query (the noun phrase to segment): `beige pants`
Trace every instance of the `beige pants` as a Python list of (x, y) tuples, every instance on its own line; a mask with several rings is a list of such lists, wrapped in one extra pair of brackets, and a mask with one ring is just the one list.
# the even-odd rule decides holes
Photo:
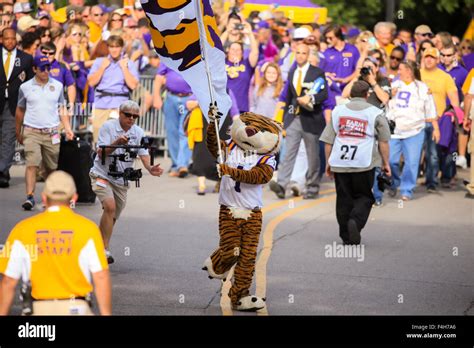
[(93, 139), (94, 144), (96, 144), (98, 140), (99, 132), (99, 131), (102, 126), (108, 119), (113, 118), (118, 118), (118, 109), (93, 109), (92, 113)]
[(60, 147), (60, 143), (52, 145), (52, 136), (48, 133), (43, 133), (26, 128), (23, 130), (23, 140), (25, 151), (26, 166), (34, 166), (38, 167), (42, 161), (48, 172), (56, 170), (58, 163)]
[(73, 299), (68, 299), (64, 300), (55, 300), (33, 301), (33, 315), (94, 315), (89, 305), (85, 300)]
[[(115, 202), (115, 218), (117, 221), (121, 213), (125, 207), (126, 203), (128, 187), (118, 185), (112, 182), (97, 177), (94, 173), (90, 173), (91, 183), (92, 189), (99, 199), (101, 203), (108, 198), (114, 198)], [(97, 180), (99, 180), (101, 185), (97, 185)]]

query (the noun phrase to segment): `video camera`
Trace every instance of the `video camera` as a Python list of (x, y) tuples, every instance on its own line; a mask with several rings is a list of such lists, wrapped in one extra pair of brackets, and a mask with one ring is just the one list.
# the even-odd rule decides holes
[(392, 186), (393, 182), (391, 177), (389, 177), (386, 173), (382, 171), (377, 177), (377, 181), (378, 189), (382, 192), (384, 192), (385, 188), (388, 187)]
[(101, 161), (102, 165), (105, 165), (107, 155), (105, 150), (110, 148), (115, 149), (124, 149), (126, 152), (119, 154), (111, 154), (109, 155), (113, 160), (109, 167), (108, 175), (114, 178), (118, 178), (122, 177), (124, 181), (124, 185), (128, 187), (128, 181), (135, 181), (136, 187), (140, 187), (140, 180), (142, 177), (142, 173), (141, 169), (125, 168), (123, 172), (118, 170), (117, 161), (126, 162), (133, 162), (138, 155), (138, 149), (148, 149), (151, 158), (150, 161), (152, 167), (154, 164), (154, 152), (159, 149), (155, 146), (152, 146), (152, 139), (144, 136), (141, 140), (140, 145), (102, 145), (98, 146), (102, 149), (102, 156)]

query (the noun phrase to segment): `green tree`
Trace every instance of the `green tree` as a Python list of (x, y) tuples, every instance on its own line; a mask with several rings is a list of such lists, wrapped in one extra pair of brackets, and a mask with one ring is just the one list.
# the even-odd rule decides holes
[[(396, 0), (396, 11), (394, 15), (396, 25), (413, 29), (419, 24), (423, 23), (431, 26), (434, 31), (449, 31), (457, 35), (461, 35), (471, 20), (474, 9), (474, 0)], [(355, 0), (351, 1), (343, 0), (313, 0), (315, 3), (328, 8), (328, 16), (331, 17), (333, 22), (340, 24), (349, 24), (364, 28), (372, 29), (374, 24), (378, 21), (385, 20), (385, 5), (386, 1), (380, 0)]]

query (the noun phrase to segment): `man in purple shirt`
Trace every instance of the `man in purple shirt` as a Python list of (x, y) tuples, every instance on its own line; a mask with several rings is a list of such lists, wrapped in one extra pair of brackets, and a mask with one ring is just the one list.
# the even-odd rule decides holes
[[(192, 154), (191, 150), (189, 149), (187, 137), (184, 131), (183, 124), (187, 112), (186, 103), (192, 94), (192, 90), (182, 76), (162, 63), (161, 63), (158, 69), (153, 88), (153, 104), (156, 109), (160, 109), (163, 107), (168, 148), (172, 163), (169, 175), (173, 177), (185, 178), (188, 174), (188, 167)], [(161, 96), (163, 84), (167, 92), (164, 103)]]
[(41, 44), (40, 50), (43, 55), (47, 56), (51, 64), (51, 67), (49, 72), (49, 76), (53, 78), (62, 83), (67, 90), (67, 94), (68, 98), (69, 108), (73, 107), (76, 99), (76, 92), (75, 81), (71, 72), (65, 65), (59, 62), (55, 58), (56, 52), (56, 48), (55, 44), (51, 42)]
[(130, 92), (138, 86), (139, 82), (139, 75), (135, 65), (123, 52), (124, 40), (119, 36), (113, 35), (108, 38), (107, 42), (109, 53), (108, 57), (97, 58), (91, 68), (88, 77), (88, 82), (90, 86), (95, 88), (94, 101), (94, 106), (92, 114), (93, 134), (93, 142), (97, 142), (100, 127), (110, 118), (118, 118), (118, 108), (124, 101), (129, 100)]
[[(458, 90), (459, 101), (462, 102), (464, 95), (462, 91), (462, 87), (468, 75), (468, 70), (459, 64), (456, 58), (456, 49), (454, 45), (450, 45), (442, 47), (440, 54), (440, 64), (438, 67), (449, 74), (453, 79)], [(463, 168), (467, 168), (467, 163), (466, 154), (468, 139), (468, 132), (460, 132), (458, 136), (458, 155), (456, 159), (456, 165)], [(450, 101), (448, 97), (446, 104), (450, 106)]]
[[(440, 54), (440, 63), (438, 67), (449, 74), (453, 79), (458, 89), (459, 100), (462, 101), (463, 97), (462, 87), (466, 78), (467, 78), (468, 72), (464, 67), (459, 64), (456, 58), (456, 50), (453, 44), (442, 48)], [(450, 100), (447, 98), (447, 102)]]
[(356, 47), (344, 41), (341, 27), (334, 24), (329, 26), (328, 26), (324, 32), (324, 37), (329, 46), (329, 47), (324, 53), (325, 59), (321, 62), (320, 67), (325, 71), (327, 76), (332, 78), (332, 79), (342, 91), (346, 84), (350, 82), (356, 76), (357, 72), (355, 71), (360, 54)]

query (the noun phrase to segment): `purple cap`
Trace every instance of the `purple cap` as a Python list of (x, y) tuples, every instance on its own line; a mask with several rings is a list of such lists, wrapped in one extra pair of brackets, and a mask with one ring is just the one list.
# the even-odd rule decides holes
[(50, 18), (50, 16), (48, 12), (46, 11), (39, 11), (37, 14), (36, 18), (39, 19), (46, 18)]
[(270, 27), (269, 23), (265, 21), (261, 20), (263, 21), (258, 22), (257, 27), (256, 25), (257, 29), (269, 29)]
[(33, 66), (40, 68), (51, 64), (47, 56), (42, 55), (38, 55), (34, 57)]
[(107, 7), (107, 6), (103, 4), (102, 4), (97, 5), (101, 8), (104, 13), (108, 13), (113, 11)]
[(359, 29), (357, 28), (352, 28), (348, 31), (347, 35), (349, 39), (350, 38), (356, 37), (361, 33)]

